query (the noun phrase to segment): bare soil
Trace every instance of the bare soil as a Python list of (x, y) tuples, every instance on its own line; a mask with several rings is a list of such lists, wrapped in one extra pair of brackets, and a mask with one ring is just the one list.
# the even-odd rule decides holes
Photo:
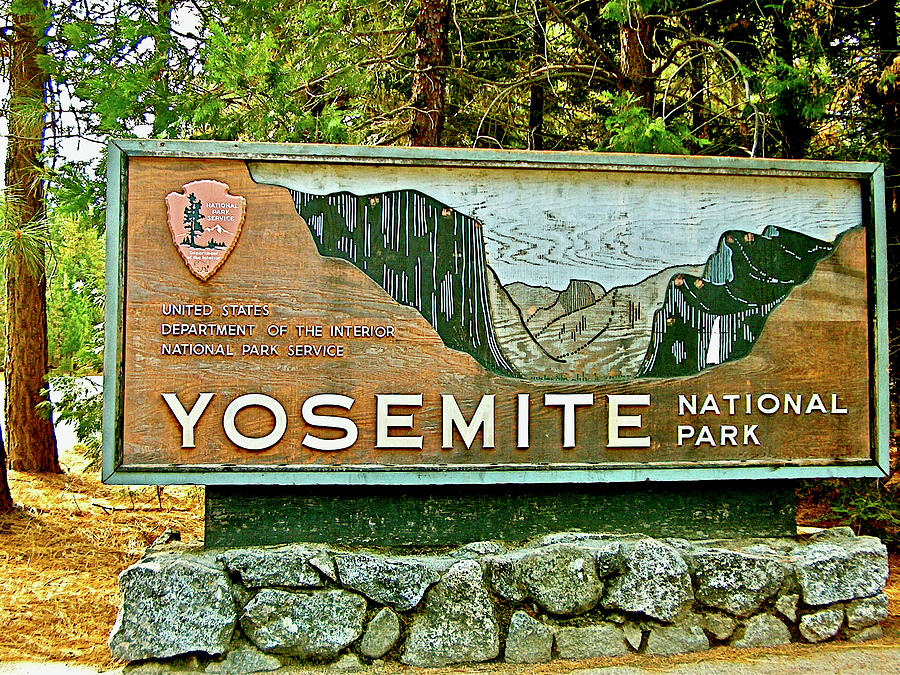
[[(0, 519), (0, 662), (25, 661), (47, 661), (77, 663), (105, 669), (120, 665), (110, 657), (106, 642), (116, 615), (118, 573), (140, 558), (150, 544), (166, 530), (179, 530), (184, 541), (201, 540), (203, 527), (203, 492), (197, 487), (135, 488), (102, 485), (96, 472), (34, 475), (11, 472), (9, 480), (18, 509)], [(721, 647), (705, 653), (664, 659), (640, 656), (518, 667), (493, 664), (441, 669), (443, 673), (499, 671), (514, 673), (562, 673), (577, 669), (614, 665), (664, 669), (678, 663), (714, 663), (722, 661), (746, 663), (771, 655), (792, 654), (801, 657), (863, 647), (857, 644), (831, 643), (823, 645), (794, 645), (768, 650), (734, 650)], [(886, 590), (890, 598), (890, 617), (884, 625), (885, 638), (865, 644), (865, 649), (900, 648), (900, 554), (890, 555), (891, 576)], [(397, 672), (410, 669), (394, 667), (385, 670)]]

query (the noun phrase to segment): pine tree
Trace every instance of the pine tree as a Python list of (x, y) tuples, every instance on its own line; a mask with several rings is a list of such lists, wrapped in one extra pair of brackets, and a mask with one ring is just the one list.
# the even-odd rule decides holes
[(204, 217), (200, 212), (203, 203), (197, 198), (193, 192), (188, 195), (189, 202), (188, 206), (184, 208), (184, 229), (188, 231), (189, 245), (193, 248), (197, 248), (195, 241), (196, 234), (204, 231), (201, 221)]
[(47, 386), (48, 362), (46, 296), (46, 279), (44, 265), (45, 218), (46, 210), (41, 153), (44, 130), (46, 74), (42, 66), (42, 44), (49, 18), (46, 6), (40, 0), (19, 0), (12, 7), (9, 39), (9, 137), (5, 170), (6, 185), (10, 194), (7, 200), (7, 228), (12, 229), (12, 240), (22, 244), (10, 247), (6, 255), (7, 343), (5, 370), (6, 392), (5, 417), (10, 465), (14, 470), (33, 472), (60, 472), (55, 435), (51, 420), (39, 408), (47, 399), (42, 393)]

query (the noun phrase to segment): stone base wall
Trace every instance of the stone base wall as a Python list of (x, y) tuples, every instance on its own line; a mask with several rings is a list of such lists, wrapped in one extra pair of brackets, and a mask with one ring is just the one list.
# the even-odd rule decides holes
[(521, 546), (479, 541), (448, 552), (413, 555), (302, 545), (216, 550), (187, 548), (176, 544), (156, 547), (120, 575), (121, 609), (109, 641), (113, 656), (129, 661), (151, 660), (145, 667), (190, 661), (192, 668), (211, 673), (237, 673), (275, 670), (290, 664), (337, 661), (339, 668), (352, 669), (376, 660), (391, 660), (418, 667), (493, 661), (530, 663), (638, 653), (660, 655), (706, 650), (714, 646), (751, 647), (840, 639), (860, 641), (879, 637), (889, 601), (883, 591), (888, 575), (887, 549), (877, 538), (856, 536), (847, 528), (834, 528), (800, 541), (789, 539), (692, 541), (581, 533), (555, 533)]

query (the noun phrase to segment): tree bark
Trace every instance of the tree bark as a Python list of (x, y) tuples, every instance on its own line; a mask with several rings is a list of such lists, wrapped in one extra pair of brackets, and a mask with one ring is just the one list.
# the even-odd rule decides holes
[[(895, 82), (882, 91), (880, 105), (884, 122), (885, 140), (888, 159), (886, 168), (887, 178), (887, 207), (889, 218), (888, 226), (900, 227), (900, 222), (897, 218), (900, 210), (900, 150), (900, 95), (900, 86)], [(876, 0), (874, 4), (876, 15), (876, 33), (879, 51), (879, 70), (883, 72), (892, 66), (894, 59), (900, 57), (900, 41), (898, 37), (897, 11), (896, 0)], [(894, 66), (895, 75), (900, 75)]]
[[(46, 280), (43, 267), (43, 245), (28, 243), (39, 259), (38, 270), (30, 266), (20, 251), (11, 252), (6, 262), (6, 289), (7, 311), (5, 379), (6, 387), (5, 414), (8, 449), (11, 469), (30, 472), (60, 472), (55, 435), (48, 415), (37, 408), (44, 400), (41, 390), (47, 386), (48, 358), (46, 305)], [(8, 226), (17, 228), (44, 221), (45, 206), (40, 155), (44, 128), (44, 97), (48, 77), (38, 62), (42, 52), (39, 41), (43, 33), (39, 28), (43, 7), (42, 3), (33, 1), (34, 10), (26, 14), (13, 14), (9, 69), (10, 98), (9, 135), (5, 172), (9, 207), (14, 220)]]
[(654, 100), (654, 81), (652, 77), (652, 62), (651, 58), (653, 30), (653, 24), (649, 19), (642, 17), (632, 17), (628, 22), (621, 25), (619, 30), (620, 46), (620, 58), (623, 80), (620, 86), (620, 90), (629, 91), (634, 94), (646, 110), (652, 111)]
[(8, 513), (14, 509), (14, 503), (11, 494), (8, 481), (7, 464), (7, 460), (5, 448), (2, 437), (0, 437), (0, 513)]
[[(545, 146), (543, 132), (545, 96), (545, 87), (543, 81), (532, 83), (530, 88), (527, 148), (531, 150), (543, 150)], [(536, 70), (545, 62), (546, 40), (545, 28), (547, 17), (546, 7), (535, 7), (533, 31), (533, 42), (532, 71)]]
[(444, 126), (445, 114), (445, 90), (446, 68), (449, 64), (449, 54), (448, 35), (450, 12), (449, 0), (421, 0), (414, 27), (415, 39), (415, 67), (413, 76), (411, 106), (413, 110), (409, 138), (410, 146), (440, 146)]

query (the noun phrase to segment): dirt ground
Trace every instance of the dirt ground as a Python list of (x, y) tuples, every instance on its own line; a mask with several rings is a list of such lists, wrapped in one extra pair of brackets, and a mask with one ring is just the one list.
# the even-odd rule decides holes
[[(0, 518), (0, 662), (45, 661), (79, 663), (105, 670), (120, 665), (110, 657), (106, 642), (116, 615), (117, 573), (139, 558), (151, 542), (168, 529), (179, 530), (186, 541), (202, 539), (203, 489), (193, 487), (135, 488), (102, 485), (96, 472), (37, 476), (11, 472), (10, 482), (15, 502), (22, 507), (15, 513)], [(845, 643), (823, 645), (794, 645), (766, 651), (718, 648), (703, 654), (661, 659), (639, 656), (581, 662), (559, 662), (526, 668), (491, 665), (441, 670), (446, 673), (462, 672), (559, 673), (610, 665), (650, 668), (702, 662), (707, 665), (722, 661), (749, 663), (775, 654), (822, 655), (837, 651), (863, 648)], [(865, 645), (866, 650), (900, 647), (900, 555), (890, 555), (891, 576), (887, 591), (890, 598), (890, 616), (885, 625), (885, 638)]]
[(10, 484), (15, 502), (23, 507), (12, 515), (0, 515), (0, 627), (0, 661), (63, 661), (105, 667), (116, 665), (105, 644), (116, 615), (118, 573), (139, 558), (153, 540), (168, 529), (181, 530), (183, 539), (202, 539), (203, 502), (201, 489), (167, 487), (158, 494), (156, 488), (134, 488), (102, 485), (98, 473), (38, 475), (10, 472)]

